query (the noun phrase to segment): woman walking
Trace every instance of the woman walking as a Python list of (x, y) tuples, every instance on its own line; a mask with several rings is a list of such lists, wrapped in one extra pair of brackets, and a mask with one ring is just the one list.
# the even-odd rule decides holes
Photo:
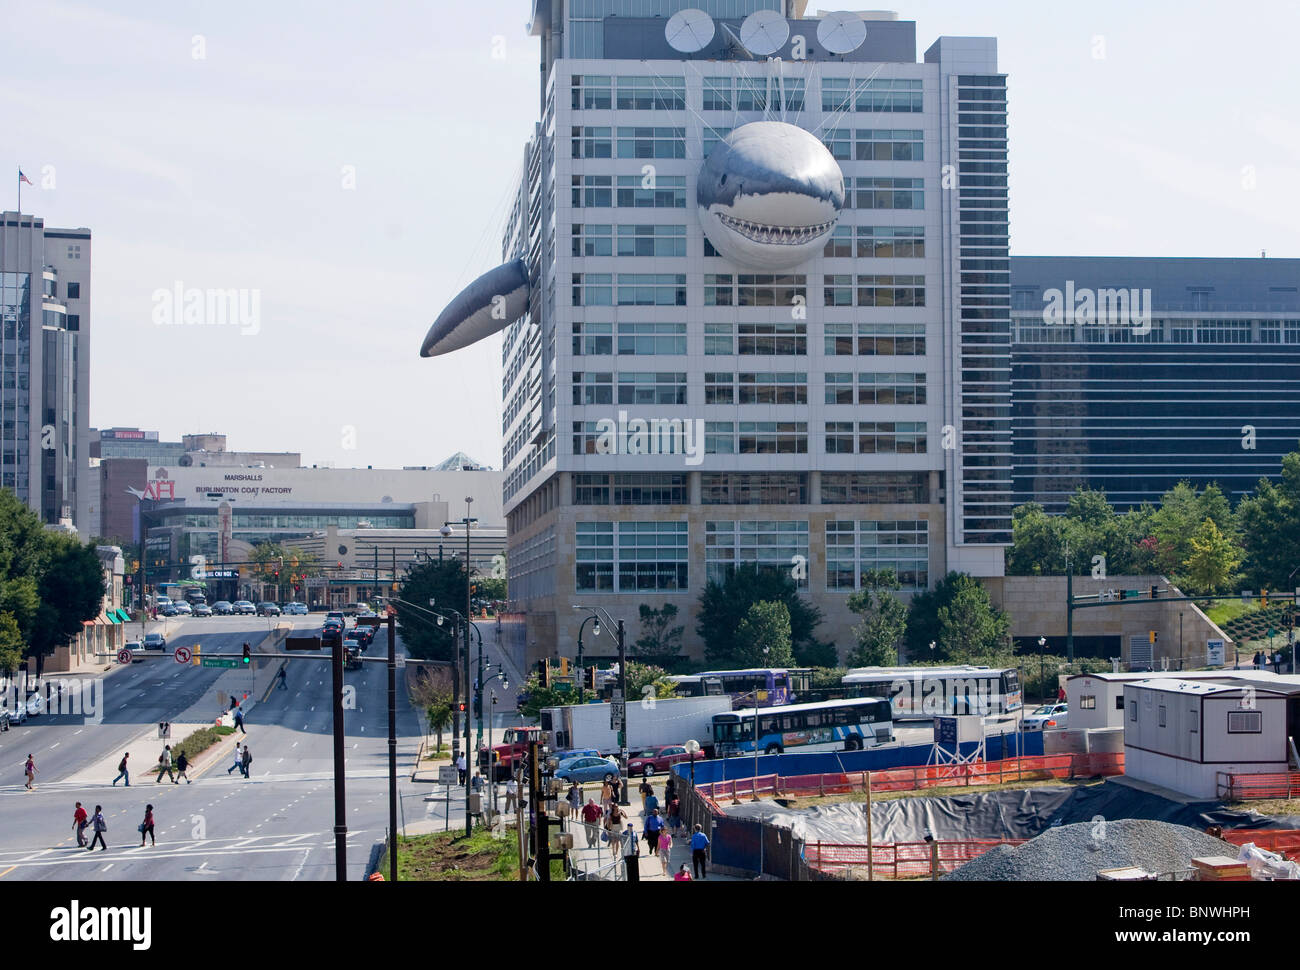
[(88, 848), (89, 851), (93, 851), (97, 841), (100, 845), (102, 851), (107, 849), (103, 834), (107, 829), (107, 825), (102, 812), (102, 806), (96, 805), (92, 821), (94, 836)]
[(156, 839), (154, 835), (154, 821), (153, 808), (152, 804), (147, 804), (144, 819), (138, 828), (142, 836), (141, 847), (145, 846), (145, 836), (147, 835), (151, 841), (152, 845), (156, 846)]
[(25, 771), (26, 781), (25, 788), (28, 790), (33, 790), (33, 786), (34, 776), (37, 771), (32, 754), (28, 754), (25, 764)]
[(608, 839), (612, 855), (618, 858), (625, 819), (625, 815), (615, 802), (610, 808), (606, 818), (605, 825), (608, 835)]
[(671, 863), (670, 859), (672, 846), (672, 839), (666, 828), (659, 831), (658, 840), (658, 852), (660, 859), (664, 876), (666, 877), (670, 875), (670, 867)]

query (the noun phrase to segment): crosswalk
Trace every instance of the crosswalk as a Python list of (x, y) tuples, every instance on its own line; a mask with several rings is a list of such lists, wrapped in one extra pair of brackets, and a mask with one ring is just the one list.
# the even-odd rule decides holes
[[(110, 864), (130, 863), (141, 859), (196, 858), (206, 859), (251, 854), (296, 853), (311, 848), (335, 848), (332, 831), (301, 833), (290, 836), (276, 835), (182, 840), (143, 847), (135, 845), (90, 851), (73, 845), (40, 849), (20, 849), (0, 850), (0, 872), (15, 867), (42, 867), (72, 865), (84, 868), (102, 868)], [(353, 840), (368, 831), (360, 829), (347, 832), (348, 846), (353, 848)]]

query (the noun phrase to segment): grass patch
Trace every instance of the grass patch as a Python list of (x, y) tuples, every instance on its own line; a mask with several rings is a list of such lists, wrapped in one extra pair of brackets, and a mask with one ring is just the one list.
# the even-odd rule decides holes
[(1275, 816), (1295, 816), (1300, 815), (1300, 797), (1291, 799), (1266, 799), (1250, 800), (1227, 803), (1225, 807), (1231, 810), (1247, 812), (1252, 811), (1261, 815)]
[(449, 758), (451, 753), (450, 747), (444, 744), (435, 751), (431, 749), (424, 755), (423, 760), (436, 760)]
[[(506, 882), (518, 881), (518, 855), (514, 830), (509, 830), (504, 838), (495, 840), (488, 829), (477, 829), (468, 838), (462, 833), (448, 832), (398, 838), (398, 881), (451, 881)], [(552, 881), (564, 881), (563, 861), (553, 857), (551, 864)], [(387, 851), (385, 851), (378, 870), (387, 876), (388, 870)]]
[(1207, 609), (1201, 608), (1206, 616), (1213, 622), (1221, 628), (1231, 621), (1248, 613), (1256, 611), (1257, 607), (1245, 605), (1239, 601), (1219, 601)]
[[(193, 732), (181, 741), (172, 746), (173, 767), (178, 756), (183, 752), (191, 763), (202, 753), (225, 737), (234, 733), (235, 727), (218, 726), (200, 728)], [(162, 770), (160, 765), (156, 764), (145, 773), (159, 774)]]

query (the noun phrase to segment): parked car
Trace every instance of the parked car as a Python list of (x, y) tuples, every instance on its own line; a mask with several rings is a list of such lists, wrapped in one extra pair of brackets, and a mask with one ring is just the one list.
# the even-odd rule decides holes
[(148, 650), (166, 650), (166, 640), (163, 634), (156, 632), (145, 633), (143, 644), (143, 649)]
[(556, 760), (557, 765), (565, 761), (582, 757), (592, 757), (601, 758), (602, 756), (599, 750), (587, 748), (585, 749), (567, 749), (553, 752), (548, 758)]
[(217, 615), (232, 615), (233, 609), (231, 602), (223, 600), (212, 603), (212, 611)]
[(270, 602), (263, 602), (256, 605), (256, 615), (269, 616), (279, 616), (283, 613), (277, 604)]
[(257, 609), (251, 601), (244, 600), (240, 600), (233, 603), (232, 609), (234, 614), (239, 615), (256, 615)]
[(597, 781), (613, 780), (619, 776), (619, 765), (616, 759), (587, 756), (566, 759), (559, 764), (555, 772), (555, 777), (566, 782), (577, 781), (581, 783)]
[(188, 616), (192, 615), (192, 607), (188, 602), (182, 601), (176, 601), (171, 605), (175, 611), (176, 615), (183, 615)]
[(684, 745), (658, 746), (643, 750), (628, 759), (628, 776), (636, 774), (650, 777), (659, 772), (667, 772), (673, 764), (691, 759)]
[(355, 616), (361, 613), (366, 613), (371, 612), (367, 604), (358, 602), (345, 605), (343, 613), (349, 616)]
[(22, 702), (16, 702), (15, 707), (12, 711), (7, 712), (9, 723), (14, 726), (24, 724), (28, 718), (27, 705)]
[(1068, 704), (1059, 702), (1038, 707), (1023, 718), (1023, 730), (1027, 732), (1062, 728), (1066, 727)]
[(308, 610), (307, 605), (299, 602), (291, 602), (286, 604), (283, 609), (284, 615), (308, 615)]
[(204, 603), (193, 605), (192, 609), (194, 617), (210, 617), (214, 615), (214, 608)]

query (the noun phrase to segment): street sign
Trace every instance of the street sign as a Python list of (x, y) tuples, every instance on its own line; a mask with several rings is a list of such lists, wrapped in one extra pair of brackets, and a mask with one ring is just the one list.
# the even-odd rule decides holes
[(395, 661), (395, 667), (400, 669), (406, 667), (406, 656), (403, 654), (396, 656)]
[(450, 786), (458, 785), (459, 775), (457, 768), (453, 765), (445, 765), (439, 767), (438, 774), (438, 780), (439, 784)]
[(171, 726), (170, 722), (159, 722), (158, 737), (160, 739), (169, 739), (171, 736)]
[(623, 730), (625, 714), (625, 702), (620, 700), (611, 701), (610, 714), (610, 730), (619, 731)]
[(175, 661), (181, 664), (185, 664), (190, 662), (192, 658), (191, 650), (187, 647), (183, 646), (178, 646), (174, 652), (174, 657)]
[(288, 651), (301, 650), (317, 651), (321, 649), (322, 645), (321, 639), (315, 636), (303, 637), (299, 637), (289, 636), (284, 642), (284, 649)]
[(614, 701), (624, 701), (624, 695), (622, 689), (618, 687), (611, 688), (611, 699)]
[(1225, 662), (1225, 645), (1223, 639), (1207, 639), (1207, 666), (1222, 666)]
[(124, 648), (118, 652), (117, 657), (118, 662), (122, 664), (130, 664), (132, 661), (132, 652), (130, 649)]
[(241, 666), (241, 661), (237, 658), (229, 658), (209, 656), (201, 656), (201, 666), (215, 668), (235, 668)]

